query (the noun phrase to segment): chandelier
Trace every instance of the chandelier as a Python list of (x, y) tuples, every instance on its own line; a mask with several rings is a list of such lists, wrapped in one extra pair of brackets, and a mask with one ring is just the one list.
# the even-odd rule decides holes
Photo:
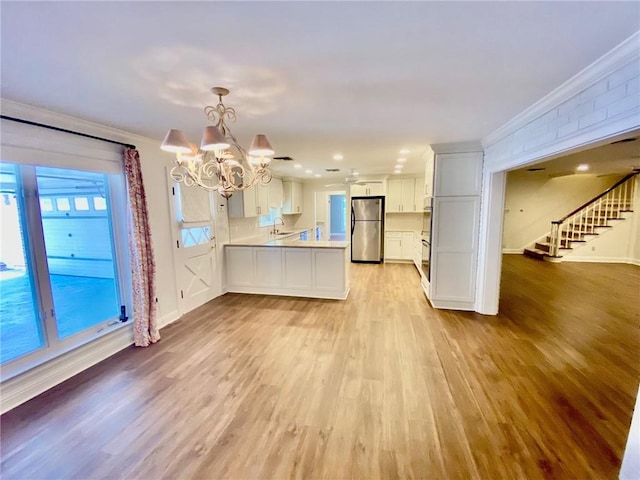
[(175, 153), (176, 157), (170, 173), (173, 180), (188, 186), (197, 186), (208, 191), (215, 191), (225, 198), (229, 198), (234, 192), (244, 190), (256, 184), (265, 185), (271, 181), (272, 175), (268, 168), (274, 151), (265, 134), (255, 135), (248, 153), (241, 147), (225, 121), (236, 122), (236, 109), (224, 106), (222, 98), (229, 94), (229, 90), (222, 87), (214, 87), (210, 90), (220, 99), (216, 106), (206, 106), (204, 111), (208, 120), (216, 124), (205, 127), (199, 148), (189, 142), (183, 132), (173, 129), (169, 130), (161, 146), (162, 150)]

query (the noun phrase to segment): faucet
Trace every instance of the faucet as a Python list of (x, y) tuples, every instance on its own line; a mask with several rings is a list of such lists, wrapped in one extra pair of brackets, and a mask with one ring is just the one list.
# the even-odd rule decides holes
[(276, 217), (273, 222), (273, 229), (271, 233), (274, 235), (275, 235), (279, 232), (276, 229), (276, 223), (278, 220), (282, 223), (279, 223), (284, 226), (284, 222), (282, 218), (280, 217)]

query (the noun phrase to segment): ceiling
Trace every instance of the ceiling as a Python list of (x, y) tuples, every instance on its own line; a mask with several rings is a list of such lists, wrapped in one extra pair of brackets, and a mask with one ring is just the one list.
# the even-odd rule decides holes
[[(224, 103), (237, 109), (238, 119), (232, 130), (246, 147), (254, 133), (267, 133), (279, 156), (290, 156), (303, 167), (296, 171), (291, 163), (278, 162), (273, 170), (280, 175), (338, 177), (355, 168), (362, 174), (390, 174), (401, 149), (408, 149), (404, 173), (423, 172), (421, 155), (428, 144), (481, 139), (640, 29), (640, 2), (42, 2), (1, 2), (1, 96), (157, 139), (159, 144), (169, 128), (183, 129), (192, 142), (198, 142), (206, 121), (202, 108), (218, 101), (208, 90), (219, 85), (232, 89)], [(327, 174), (324, 168), (340, 168), (342, 172)], [(331, 158), (337, 153), (344, 155), (340, 162)]]

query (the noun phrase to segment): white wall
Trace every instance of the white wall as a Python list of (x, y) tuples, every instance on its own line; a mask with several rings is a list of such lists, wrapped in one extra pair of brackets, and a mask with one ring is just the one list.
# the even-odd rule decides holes
[(503, 126), (482, 140), (485, 151), (482, 195), (478, 276), (478, 290), (476, 311), (487, 314), (496, 314), (498, 310), (503, 228), (505, 171), (518, 168), (538, 161), (608, 143), (640, 128), (640, 48), (640, 31), (625, 41)]
[(602, 192), (619, 180), (620, 176), (597, 177), (597, 175), (583, 174), (551, 178), (544, 171), (532, 172), (519, 170), (508, 173), (505, 196), (505, 208), (503, 238), (503, 249), (509, 251), (522, 250), (550, 231), (551, 221), (557, 220)]
[[(174, 261), (174, 250), (171, 232), (173, 220), (170, 216), (168, 186), (166, 167), (173, 157), (159, 149), (159, 140), (146, 138), (79, 119), (2, 99), (2, 114), (55, 126), (135, 145), (140, 153), (142, 171), (149, 212), (149, 218), (156, 262), (156, 277), (159, 323), (164, 326), (178, 318), (178, 303)], [(1, 411), (4, 412), (37, 395), (133, 343), (131, 325), (126, 325), (113, 332), (40, 366), (27, 371), (2, 383)], [(46, 152), (33, 150), (43, 156)], [(103, 143), (96, 141), (96, 146)]]
[(415, 231), (420, 232), (423, 228), (423, 213), (387, 213), (385, 221), (385, 231)]

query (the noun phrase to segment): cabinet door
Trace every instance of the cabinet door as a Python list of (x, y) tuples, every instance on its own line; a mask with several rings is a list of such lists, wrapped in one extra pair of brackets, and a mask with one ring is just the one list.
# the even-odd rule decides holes
[(405, 260), (413, 260), (414, 249), (413, 232), (403, 232), (402, 235), (401, 258)]
[(424, 190), (424, 197), (433, 197), (434, 167), (434, 155), (432, 151), (429, 151), (425, 158), (425, 167)]
[(256, 201), (256, 187), (252, 187), (248, 189), (240, 192), (234, 193), (228, 200), (227, 204), (228, 206), (228, 214), (230, 218), (254, 217), (258, 215), (258, 211)]
[(402, 184), (402, 193), (401, 212), (411, 212), (415, 211), (415, 179), (411, 178), (412, 179), (405, 179), (401, 180)]
[(471, 305), (475, 298), (475, 288), (480, 208), (480, 198), (475, 196), (469, 197), (436, 197), (433, 206), (433, 228), (431, 238), (432, 258), (431, 273), (431, 294), (434, 300), (441, 300), (465, 303)]
[(258, 287), (282, 287), (282, 265), (281, 248), (267, 247), (254, 247), (255, 283)]
[(368, 187), (369, 186), (365, 185), (352, 184), (350, 188), (350, 192), (351, 196), (367, 196)]
[(384, 258), (389, 260), (402, 258), (402, 234), (399, 232), (387, 232), (385, 236), (384, 254)]
[(382, 183), (372, 183), (368, 185), (368, 195), (371, 196), (382, 196), (385, 194), (384, 191), (384, 184)]
[(435, 174), (435, 182), (434, 195), (439, 197), (446, 196), (476, 196), (481, 194), (482, 168), (483, 155), (481, 151), (471, 153), (440, 154), (436, 155)]
[(255, 193), (257, 214), (260, 215), (269, 215), (268, 185), (264, 186), (257, 185), (255, 188), (256, 194)]
[(415, 179), (414, 200), (415, 212), (423, 212), (425, 193), (424, 195), (425, 188), (424, 181), (425, 181), (424, 177), (420, 177)]
[(308, 248), (287, 248), (283, 249), (284, 271), (284, 288), (291, 289), (297, 290), (302, 289), (311, 289), (313, 285), (312, 249)]
[(267, 186), (268, 200), (268, 207), (270, 208), (277, 209), (282, 208), (283, 202), (283, 183), (281, 179), (273, 177), (271, 181)]
[(388, 180), (388, 194), (385, 200), (385, 208), (387, 213), (393, 213), (401, 211), (402, 201), (402, 180), (397, 179)]
[(232, 286), (250, 286), (255, 282), (254, 273), (253, 247), (231, 246), (225, 246), (226, 262), (226, 277), (227, 285)]
[(293, 201), (292, 203), (293, 209), (292, 213), (302, 213), (303, 199), (303, 187), (301, 183), (297, 182), (292, 182), (292, 195)]

